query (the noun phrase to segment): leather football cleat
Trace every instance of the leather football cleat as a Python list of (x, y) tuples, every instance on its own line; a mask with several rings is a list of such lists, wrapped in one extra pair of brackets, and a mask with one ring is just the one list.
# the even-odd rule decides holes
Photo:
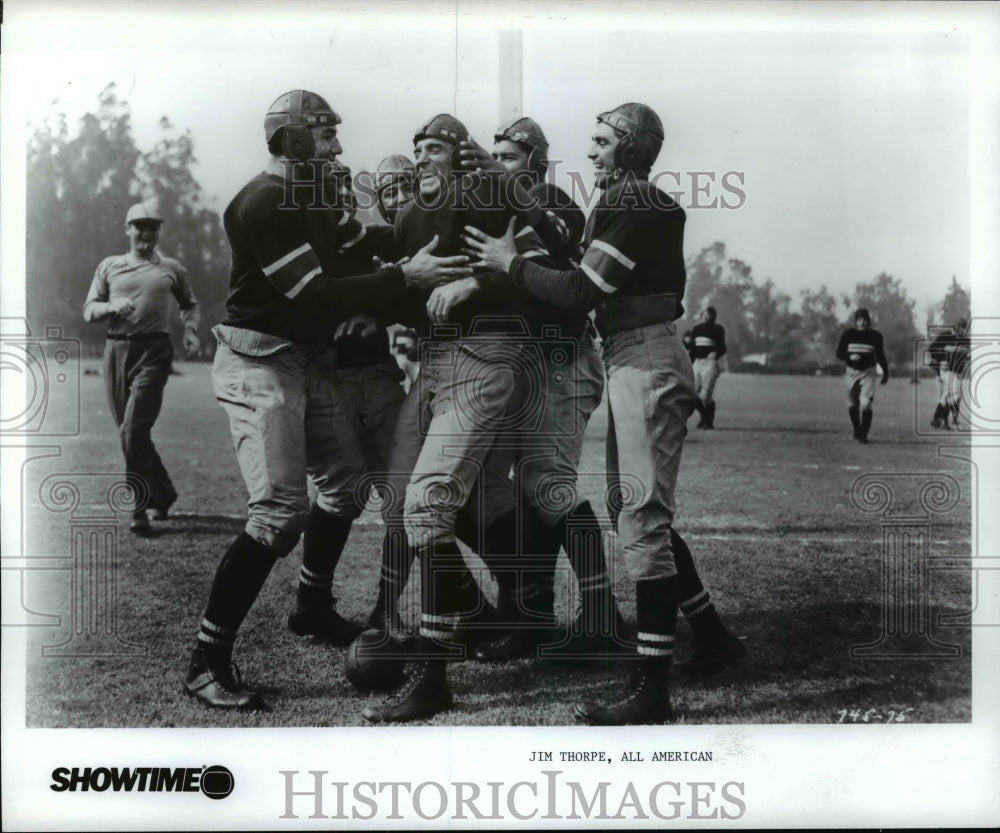
[(727, 632), (724, 636), (708, 645), (696, 647), (692, 656), (686, 660), (675, 664), (676, 671), (694, 677), (703, 677), (711, 675), (736, 665), (745, 657), (747, 650), (741, 639)]
[(386, 704), (375, 706), (366, 706), (362, 711), (362, 716), (365, 720), (375, 723), (406, 722), (430, 718), (437, 714), (450, 708), (453, 702), (452, 694), (445, 674), (445, 663), (441, 660), (427, 660), (407, 664), (407, 679), (393, 700)]
[(474, 647), (485, 642), (498, 639), (508, 632), (510, 623), (503, 620), (499, 612), (491, 604), (487, 603), (478, 611), (472, 615), (461, 619), (455, 634), (454, 642), (470, 647)]
[(130, 524), (130, 531), (134, 534), (140, 537), (148, 537), (152, 535), (152, 530), (150, 522), (145, 510), (134, 511)]
[(596, 617), (593, 612), (581, 606), (569, 629), (572, 650), (590, 653), (619, 655), (635, 653), (635, 640), (629, 636), (629, 632), (616, 603), (612, 599), (603, 603), (604, 609), (609, 609), (611, 613)]
[(608, 726), (633, 725), (659, 725), (673, 723), (674, 716), (670, 702), (668, 685), (669, 673), (669, 663), (653, 663), (646, 660), (630, 675), (626, 688), (626, 696), (616, 703), (606, 706), (586, 700), (574, 708), (575, 720), (589, 725)]
[(165, 508), (158, 508), (153, 510), (152, 515), (153, 520), (158, 521), (165, 521), (170, 519), (169, 509)]
[(366, 621), (369, 628), (386, 632), (394, 639), (398, 641), (407, 650), (415, 644), (417, 637), (415, 633), (407, 629), (397, 610), (387, 611), (376, 608), (369, 615)]
[(229, 668), (216, 668), (206, 667), (186, 680), (184, 684), (185, 693), (208, 707), (220, 709), (246, 711), (269, 711), (269, 708), (258, 692), (243, 687), (236, 666)]
[(298, 604), (288, 617), (288, 627), (295, 634), (301, 636), (313, 636), (319, 640), (340, 647), (347, 647), (367, 628), (363, 625), (346, 619), (337, 612), (332, 601), (318, 607), (304, 607)]
[(487, 662), (503, 662), (521, 659), (538, 659), (540, 646), (552, 641), (552, 635), (549, 628), (541, 627), (520, 627), (499, 638), (479, 646), (474, 653), (477, 660)]

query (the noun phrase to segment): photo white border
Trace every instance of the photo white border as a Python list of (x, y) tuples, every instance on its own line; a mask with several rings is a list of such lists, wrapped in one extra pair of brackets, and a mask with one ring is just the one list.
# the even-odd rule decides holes
[[(813, 827), (995, 825), (1000, 821), (997, 680), (1000, 634), (996, 594), (992, 591), (977, 611), (973, 640), (973, 723), (966, 725), (819, 726), (693, 726), (598, 729), (580, 727), (226, 730), (25, 730), (24, 635), (18, 628), (3, 627), (3, 812), (5, 829), (300, 829), (471, 826), (499, 829), (517, 823), (508, 806), (503, 819), (319, 820), (298, 808), (299, 819), (282, 819), (286, 793), (280, 771), (326, 771), (326, 781), (399, 781), (541, 782), (544, 767), (592, 788), (604, 779), (621, 789), (630, 782), (642, 797), (659, 781), (739, 783), (746, 810), (736, 819), (545, 819), (542, 812), (524, 823), (540, 827), (664, 826)], [(337, 14), (338, 27), (425, 26), (640, 28), (824, 31), (828, 29), (937, 31), (948, 25), (969, 37), (976, 78), (969, 135), (973, 185), (971, 255), (975, 318), (1000, 320), (998, 299), (1000, 203), (997, 127), (1000, 110), (1000, 18), (995, 4), (832, 4), (524, 3), (434, 2), (419, 5), (376, 3), (361, 9), (324, 3), (297, 6), (299, 13)], [(17, 279), (24, 274), (26, 122), (20, 117), (33, 84), (17, 70), (24, 0), (5, 3), (3, 71), (0, 75), (3, 141), (0, 259), (3, 316), (15, 316), (23, 306)], [(172, 795), (54, 794), (48, 789), (53, 766), (90, 757), (97, 748), (105, 759), (140, 766), (222, 764), (234, 771), (239, 800), (177, 802)], [(621, 763), (622, 752), (659, 747), (716, 751), (712, 764), (672, 764), (669, 770)], [(996, 504), (1000, 489), (999, 448), (976, 440), (980, 508)], [(616, 759), (613, 763), (528, 764), (533, 750), (600, 750)], [(3, 463), (4, 545), (12, 528), (19, 468), (16, 449), (5, 449)], [(995, 554), (1000, 537), (994, 513), (976, 511), (977, 555)], [(214, 10), (226, 16), (264, 13), (264, 3), (215, 3)], [(521, 787), (517, 807), (532, 807), (529, 787)], [(156, 3), (154, 13), (170, 14), (178, 3)], [(111, 11), (117, 3), (91, 4), (94, 11)]]

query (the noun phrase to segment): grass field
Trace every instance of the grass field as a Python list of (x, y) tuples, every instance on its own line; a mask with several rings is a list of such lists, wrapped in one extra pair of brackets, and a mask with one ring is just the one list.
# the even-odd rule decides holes
[[(679, 479), (677, 527), (686, 536), (720, 612), (750, 649), (744, 665), (705, 682), (676, 681), (672, 697), (682, 722), (756, 724), (885, 721), (903, 712), (907, 722), (951, 722), (971, 720), (970, 632), (963, 617), (972, 605), (968, 570), (953, 569), (970, 555), (970, 465), (938, 452), (941, 445), (961, 443), (959, 435), (917, 435), (933, 410), (936, 386), (899, 379), (876, 389), (876, 414), (869, 446), (851, 441), (840, 378), (724, 376), (718, 384), (717, 431), (690, 433)], [(212, 397), (208, 364), (179, 364), (153, 436), (181, 494), (173, 520), (157, 525), (158, 538), (133, 539), (123, 515), (118, 525), (114, 591), (115, 632), (79, 637), (68, 648), (53, 649), (71, 636), (76, 589), (69, 568), (29, 571), (23, 592), (26, 609), (62, 617), (59, 626), (33, 628), (29, 637), (27, 724), (40, 727), (295, 726), (361, 725), (360, 708), (365, 701), (342, 677), (343, 652), (292, 636), (285, 624), (297, 581), (299, 549), (278, 564), (242, 631), (236, 654), (245, 678), (263, 688), (275, 709), (267, 714), (220, 714), (203, 709), (181, 694), (181, 683), (214, 570), (224, 549), (241, 528), (246, 503), (223, 413)], [(883, 516), (861, 511), (851, 500), (852, 483), (864, 474), (888, 481), (893, 493), (892, 520), (920, 513), (919, 487), (934, 474), (951, 475), (962, 487), (956, 507), (933, 518), (932, 528), (910, 523), (911, 534), (928, 533), (932, 566), (925, 603), (933, 639), (960, 648), (958, 658), (852, 659), (850, 647), (878, 640), (886, 607), (882, 586)], [(431, 721), (438, 725), (560, 725), (572, 722), (572, 704), (582, 696), (618, 695), (622, 673), (620, 663), (547, 660), (498, 666), (457, 662), (450, 672), (457, 707)], [(68, 556), (71, 552), (72, 519), (40, 504), (39, 487), (48, 476), (120, 472), (120, 454), (99, 375), (81, 377), (82, 434), (61, 444), (60, 454), (35, 460), (25, 468), (25, 556)], [(356, 526), (338, 571), (339, 609), (350, 617), (365, 617), (375, 599), (381, 530), (374, 515), (366, 514)], [(591, 422), (581, 469), (581, 494), (602, 506), (604, 409)], [(626, 618), (634, 618), (634, 595), (626, 566), (615, 561), (616, 587)], [(573, 609), (572, 587), (562, 572), (557, 586), (563, 622)], [(678, 656), (690, 650), (687, 626), (679, 624)]]

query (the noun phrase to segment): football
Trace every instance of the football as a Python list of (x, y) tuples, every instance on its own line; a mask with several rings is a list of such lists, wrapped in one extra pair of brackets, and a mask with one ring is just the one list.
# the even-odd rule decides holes
[(373, 629), (369, 629), (358, 636), (348, 648), (345, 657), (345, 676), (354, 687), (363, 692), (387, 691), (396, 687), (402, 682), (407, 655), (403, 646), (386, 631)]

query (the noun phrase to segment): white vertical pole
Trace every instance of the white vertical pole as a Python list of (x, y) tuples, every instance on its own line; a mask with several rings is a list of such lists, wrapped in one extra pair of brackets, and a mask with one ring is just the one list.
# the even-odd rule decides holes
[(523, 34), (521, 30), (504, 30), (500, 33), (499, 54), (499, 96), (500, 100), (499, 123), (503, 124), (523, 115), (523, 102), (522, 73), (523, 67), (522, 44)]

